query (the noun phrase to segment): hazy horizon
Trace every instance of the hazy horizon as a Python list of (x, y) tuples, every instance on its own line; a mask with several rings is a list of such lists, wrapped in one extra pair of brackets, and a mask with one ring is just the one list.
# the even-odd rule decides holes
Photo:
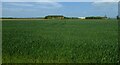
[(105, 16), (112, 18), (116, 18), (116, 17), (118, 14), (118, 3), (116, 2), (3, 2), (2, 7), (2, 17), (7, 17), (22, 18), (40, 17), (44, 17), (48, 15), (61, 15), (69, 17), (80, 17), (95, 16), (103, 16), (107, 15)]

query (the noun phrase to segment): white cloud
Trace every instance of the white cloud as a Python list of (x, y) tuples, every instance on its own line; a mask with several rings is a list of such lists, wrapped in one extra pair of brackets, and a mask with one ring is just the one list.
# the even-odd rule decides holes
[(97, 10), (95, 11), (101, 12), (109, 16), (114, 13), (114, 15), (115, 17), (118, 13), (117, 14), (118, 10), (118, 3), (116, 2), (93, 2), (94, 9), (92, 10)]
[[(19, 9), (21, 7), (25, 8), (23, 7), (26, 7), (39, 8), (58, 8), (62, 7), (62, 4), (61, 4), (57, 2), (20, 2), (22, 3), (18, 2), (10, 2), (12, 3), (9, 2), (5, 4), (3, 2), (4, 5), (11, 6), (12, 5), (13, 6), (17, 6), (18, 7), (19, 5)], [(4, 6), (4, 8), (5, 8), (5, 7)]]
[(93, 2), (93, 5), (96, 6), (114, 6), (112, 5), (117, 6), (118, 3), (116, 2)]
[(101, 9), (103, 9), (111, 8), (111, 10), (118, 9), (118, 3), (116, 2), (94, 2), (92, 3), (94, 7), (95, 5), (95, 8), (98, 8), (99, 11), (99, 7)]
[[(116, 6), (117, 7), (118, 6), (118, 2), (117, 1), (119, 0), (103, 0), (99, 1), (101, 0), (95, 0), (97, 1), (93, 2), (93, 5), (96, 6), (101, 6), (99, 7), (108, 6), (112, 6), (110, 7)], [(109, 2), (109, 1), (113, 1), (114, 2)]]
[(52, 2), (52, 0), (0, 0), (3, 2)]
[(119, 2), (119, 0), (96, 0), (93, 2)]
[(61, 4), (57, 2), (38, 2), (35, 4), (39, 5), (44, 8), (58, 8), (62, 7), (62, 4)]
[(25, 3), (8, 3), (8, 5), (19, 6), (35, 6), (33, 4)]

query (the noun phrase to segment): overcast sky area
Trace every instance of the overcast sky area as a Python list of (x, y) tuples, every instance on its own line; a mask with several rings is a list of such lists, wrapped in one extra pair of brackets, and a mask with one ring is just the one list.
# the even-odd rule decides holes
[(72, 17), (79, 17), (94, 16), (103, 16), (107, 15), (109, 17), (115, 18), (118, 14), (118, 2), (3, 2), (2, 5), (2, 16), (5, 17), (43, 17), (47, 15), (62, 15)]

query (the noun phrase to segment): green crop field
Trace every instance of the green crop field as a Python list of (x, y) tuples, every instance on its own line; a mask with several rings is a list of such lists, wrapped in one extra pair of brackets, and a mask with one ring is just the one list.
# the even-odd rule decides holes
[(77, 19), (59, 20), (34, 20), (36, 19), (30, 20), (19, 20), (15, 19), (17, 20), (3, 20), (2, 23), (2, 62), (5, 63), (114, 63), (118, 62), (118, 25), (117, 20), (113, 19), (103, 20), (81, 20)]

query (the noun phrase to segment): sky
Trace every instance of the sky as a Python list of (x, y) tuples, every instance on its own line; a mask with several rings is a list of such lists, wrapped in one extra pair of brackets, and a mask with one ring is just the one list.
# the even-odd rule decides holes
[(3, 2), (116, 2), (120, 1), (120, 0), (0, 0)]
[(70, 17), (79, 17), (94, 16), (103, 16), (107, 15), (107, 17), (115, 18), (118, 14), (118, 3), (116, 2), (3, 2), (2, 5), (2, 17), (24, 17), (22, 18), (27, 17), (43, 17), (49, 15), (62, 15)]

